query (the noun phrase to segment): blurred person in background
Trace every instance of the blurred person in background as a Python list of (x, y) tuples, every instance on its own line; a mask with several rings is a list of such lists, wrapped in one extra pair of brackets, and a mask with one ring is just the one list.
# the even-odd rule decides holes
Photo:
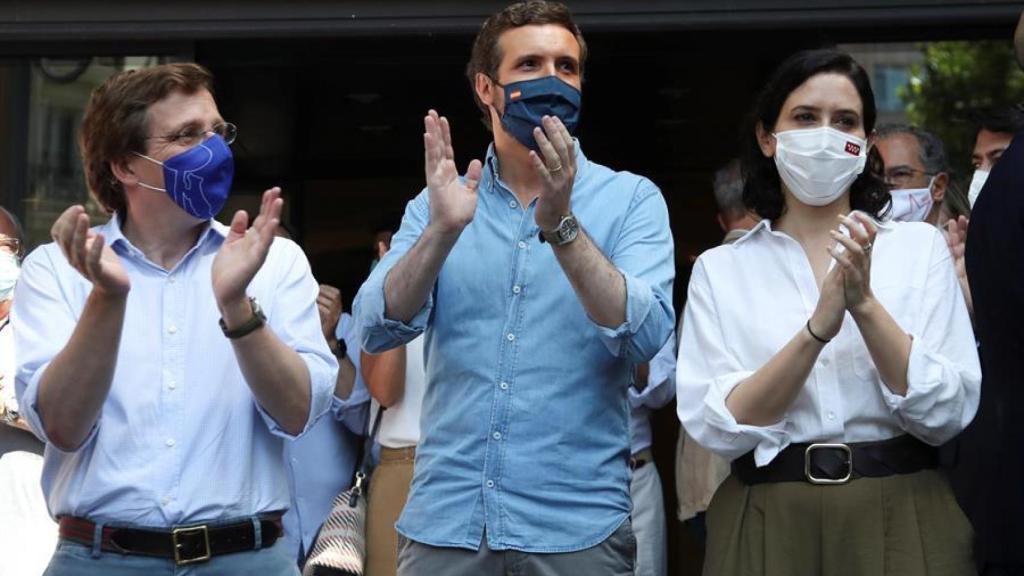
[(11, 212), (0, 206), (0, 576), (40, 576), (45, 569), (57, 541), (57, 526), (49, 516), (41, 487), (44, 444), (35, 437), (19, 412), (15, 389), (15, 352), (10, 312), (16, 283), (20, 274), (20, 262), (25, 250), (23, 230), (19, 221)]

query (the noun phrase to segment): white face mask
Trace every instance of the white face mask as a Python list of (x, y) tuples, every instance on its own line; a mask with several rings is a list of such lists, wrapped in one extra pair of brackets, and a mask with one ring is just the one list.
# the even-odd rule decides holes
[(892, 204), (890, 215), (890, 220), (907, 222), (916, 221), (924, 221), (930, 213), (933, 207), (932, 188), (934, 177), (932, 177), (927, 188), (903, 189), (891, 190)]
[(13, 291), (20, 274), (20, 265), (17, 256), (5, 251), (0, 251), (0, 303), (13, 297)]
[(863, 170), (866, 163), (866, 140), (828, 127), (811, 129), (791, 130), (774, 134), (776, 142), (775, 162), (781, 178), (787, 187), (800, 202), (814, 206), (823, 206), (832, 203), (844, 193)]
[(970, 185), (968, 195), (969, 202), (972, 209), (986, 182), (990, 171), (977, 169), (974, 173)]

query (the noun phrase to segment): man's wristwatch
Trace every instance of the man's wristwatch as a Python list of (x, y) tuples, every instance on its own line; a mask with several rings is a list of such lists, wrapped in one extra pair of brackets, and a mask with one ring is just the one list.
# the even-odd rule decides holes
[(331, 347), (331, 351), (337, 358), (340, 361), (347, 357), (347, 344), (344, 339), (337, 339), (335, 342), (335, 346)]
[(245, 336), (264, 325), (266, 321), (266, 317), (255, 298), (248, 297), (251, 306), (253, 315), (248, 321), (237, 327), (232, 329), (228, 328), (222, 317), (219, 321), (220, 326), (225, 336), (230, 339), (237, 339)]
[(579, 224), (574, 214), (570, 212), (562, 218), (555, 230), (551, 231), (540, 230), (540, 237), (541, 242), (545, 241), (555, 246), (562, 246), (572, 242), (577, 238), (579, 231)]

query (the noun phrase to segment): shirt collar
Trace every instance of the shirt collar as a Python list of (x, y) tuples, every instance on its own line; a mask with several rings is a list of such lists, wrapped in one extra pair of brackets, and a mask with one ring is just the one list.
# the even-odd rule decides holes
[[(98, 231), (104, 235), (107, 244), (113, 248), (121, 248), (128, 251), (141, 253), (124, 234), (121, 222), (122, 217), (120, 213), (115, 212), (107, 223), (99, 227)], [(205, 225), (196, 242), (196, 247), (206, 242), (215, 240), (220, 241), (224, 239), (229, 231), (229, 227), (211, 218)]]
[[(772, 227), (771, 222), (768, 218), (763, 218), (747, 233), (733, 243), (733, 245), (738, 245), (744, 242), (758, 234), (763, 230), (771, 234), (777, 233)], [(878, 228), (879, 233), (892, 231), (894, 224), (890, 221), (881, 221), (876, 218), (872, 217), (872, 220)]]

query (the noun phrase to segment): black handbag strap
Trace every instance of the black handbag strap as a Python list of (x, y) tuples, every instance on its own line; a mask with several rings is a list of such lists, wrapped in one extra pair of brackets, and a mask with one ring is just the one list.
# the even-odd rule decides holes
[(382, 417), (386, 409), (385, 406), (380, 405), (379, 409), (373, 419), (372, 424), (367, 420), (367, 431), (364, 442), (362, 446), (356, 470), (366, 475), (368, 471), (372, 453), (373, 446), (376, 440), (381, 423)]

